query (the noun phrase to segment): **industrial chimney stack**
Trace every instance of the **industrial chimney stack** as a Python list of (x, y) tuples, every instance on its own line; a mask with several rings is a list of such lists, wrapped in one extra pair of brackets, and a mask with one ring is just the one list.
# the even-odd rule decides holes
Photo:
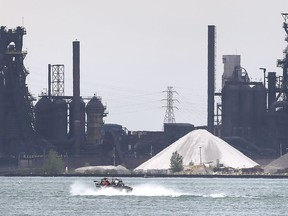
[(73, 41), (73, 101), (74, 101), (73, 105), (74, 105), (73, 109), (74, 113), (73, 112), (74, 120), (74, 147), (74, 152), (76, 155), (80, 153), (81, 132), (80, 117), (80, 42), (78, 41)]
[(215, 84), (215, 26), (213, 25), (209, 25), (208, 28), (208, 117), (207, 121), (208, 125), (208, 128), (207, 128), (210, 133), (214, 134), (214, 104)]

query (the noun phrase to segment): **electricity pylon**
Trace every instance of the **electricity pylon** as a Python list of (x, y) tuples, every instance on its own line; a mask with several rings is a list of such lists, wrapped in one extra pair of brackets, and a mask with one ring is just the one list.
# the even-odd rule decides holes
[(174, 108), (178, 109), (177, 107), (173, 105), (175, 100), (176, 101), (179, 102), (177, 99), (173, 99), (173, 93), (178, 93), (172, 89), (174, 88), (170, 86), (168, 86), (166, 91), (162, 91), (167, 93), (167, 98), (162, 100), (166, 100), (167, 101), (167, 105), (162, 107), (166, 107), (166, 111), (164, 121), (164, 123), (175, 123), (175, 121)]

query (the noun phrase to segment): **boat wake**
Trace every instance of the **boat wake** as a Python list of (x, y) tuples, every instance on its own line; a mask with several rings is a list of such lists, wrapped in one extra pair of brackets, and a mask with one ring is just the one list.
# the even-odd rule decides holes
[(248, 195), (242, 194), (227, 194), (223, 192), (221, 193), (213, 193), (206, 195), (198, 195), (199, 197), (210, 198), (221, 198), (238, 199), (261, 199), (261, 197), (259, 196)]
[(150, 184), (146, 184), (131, 186), (133, 187), (133, 191), (131, 192), (119, 191), (116, 189), (110, 188), (100, 189), (94, 188), (94, 187), (93, 183), (90, 184), (77, 181), (73, 183), (70, 187), (70, 194), (73, 196), (161, 196), (176, 197), (188, 195), (182, 192), (176, 191), (160, 185)]
[(196, 193), (191, 191), (187, 193), (176, 189), (169, 188), (169, 186), (161, 185), (155, 183), (151, 184), (130, 185), (134, 188), (132, 192), (120, 191), (116, 189), (112, 188), (97, 189), (93, 183), (87, 182), (76, 181), (70, 185), (70, 195), (73, 196), (130, 196), (161, 197), (190, 197), (199, 198), (222, 199), (227, 199), (225, 198), (234, 199), (258, 199), (262, 198), (249, 195), (241, 194), (231, 194), (223, 192), (201, 193)]
[(224, 193), (211, 193), (213, 194), (206, 195), (202, 195), (203, 197), (218, 198), (224, 198), (228, 196)]

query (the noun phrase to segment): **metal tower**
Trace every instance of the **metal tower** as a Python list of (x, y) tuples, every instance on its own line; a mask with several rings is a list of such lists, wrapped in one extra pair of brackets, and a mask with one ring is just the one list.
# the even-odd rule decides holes
[[(276, 99), (277, 101), (282, 95), (282, 99), (287, 102), (288, 98), (288, 46), (284, 49), (283, 53), (284, 55), (283, 59), (278, 59), (277, 64), (277, 66), (282, 68), (283, 70), (283, 74), (281, 90), (277, 96)], [(285, 40), (288, 44), (288, 13), (283, 13), (281, 14), (284, 19), (283, 28), (286, 34)]]
[(52, 77), (52, 83), (51, 81), (52, 87), (52, 95), (55, 96), (64, 96), (64, 65), (60, 64), (56, 64), (58, 65), (51, 65)]
[(179, 101), (174, 99), (173, 98), (173, 93), (178, 93), (175, 91), (173, 91), (173, 87), (169, 86), (166, 91), (162, 91), (165, 92), (167, 92), (167, 98), (163, 100), (165, 100), (167, 101), (167, 105), (162, 107), (166, 107), (166, 111), (164, 121), (164, 123), (175, 123), (175, 121), (174, 108), (178, 109), (177, 107), (173, 106), (174, 101)]

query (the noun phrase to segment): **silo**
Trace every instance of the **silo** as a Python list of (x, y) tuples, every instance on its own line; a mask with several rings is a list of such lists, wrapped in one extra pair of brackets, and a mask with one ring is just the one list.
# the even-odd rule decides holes
[(242, 84), (239, 89), (240, 93), (239, 98), (239, 104), (240, 108), (239, 113), (240, 117), (239, 122), (239, 127), (238, 134), (236, 135), (240, 136), (244, 138), (248, 138), (249, 139), (251, 135), (252, 120), (253, 108), (253, 93), (252, 88), (248, 85)]
[(100, 99), (94, 96), (88, 103), (86, 108), (87, 116), (87, 142), (91, 144), (95, 144), (101, 140), (102, 140), (102, 135), (101, 130), (103, 123), (104, 125), (103, 118), (105, 115), (105, 108), (102, 103)]
[(254, 119), (253, 117), (253, 122), (261, 124), (263, 123), (263, 120), (266, 114), (267, 106), (267, 91), (263, 84), (259, 84), (257, 85), (256, 85), (252, 88), (253, 92), (253, 113)]
[(68, 106), (65, 100), (61, 99), (56, 99), (58, 100), (53, 101), (53, 138), (55, 141), (59, 141), (64, 140), (67, 138), (67, 118)]
[[(79, 113), (80, 121), (80, 136), (82, 141), (84, 140), (85, 136), (85, 114), (86, 116), (85, 109), (85, 103), (84, 101), (80, 99), (80, 115)], [(72, 100), (69, 104), (69, 134), (72, 138), (74, 135), (74, 119), (75, 121), (74, 114), (74, 100)]]
[(267, 103), (267, 93), (266, 89), (263, 84), (259, 84), (257, 85), (256, 85), (252, 88), (253, 92), (253, 106), (252, 125), (252, 131), (253, 135), (258, 142), (256, 144), (263, 146), (263, 144), (268, 141), (266, 140), (265, 139), (265, 134), (264, 130), (265, 126), (265, 120), (267, 119), (266, 115), (267, 113), (266, 109)]
[(222, 126), (221, 130), (222, 136), (225, 137), (233, 136), (235, 132), (235, 128), (239, 126), (239, 85), (229, 84), (227, 82), (222, 90)]
[(48, 139), (52, 138), (53, 134), (53, 130), (52, 119), (53, 119), (52, 112), (53, 108), (52, 105), (52, 101), (46, 96), (44, 97), (43, 97), (36, 103), (35, 108), (35, 129), (39, 136)]

